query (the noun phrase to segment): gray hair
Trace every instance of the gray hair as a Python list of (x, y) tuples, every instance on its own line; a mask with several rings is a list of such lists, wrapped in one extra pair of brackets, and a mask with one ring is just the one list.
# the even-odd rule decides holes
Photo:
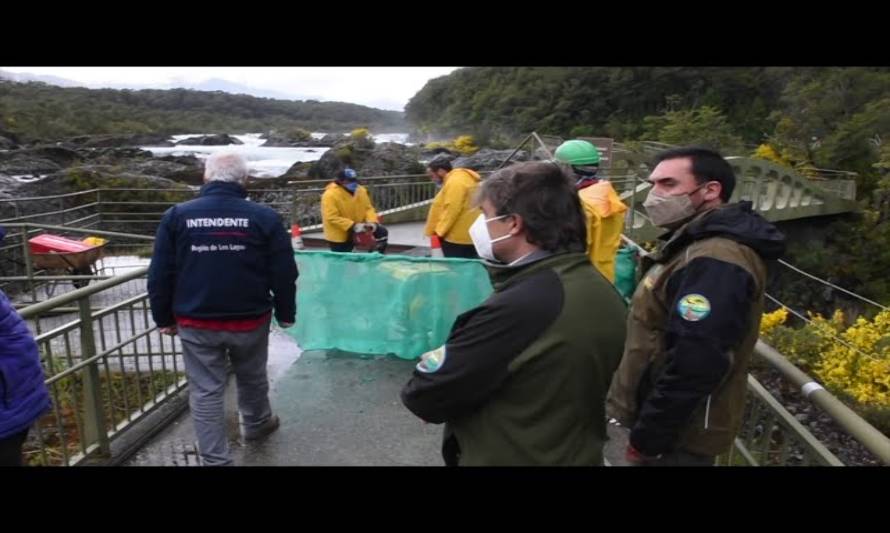
[(206, 182), (215, 181), (233, 182), (242, 184), (247, 181), (248, 173), (248, 169), (246, 161), (240, 154), (233, 152), (218, 152), (210, 155), (205, 162), (205, 168), (204, 177)]

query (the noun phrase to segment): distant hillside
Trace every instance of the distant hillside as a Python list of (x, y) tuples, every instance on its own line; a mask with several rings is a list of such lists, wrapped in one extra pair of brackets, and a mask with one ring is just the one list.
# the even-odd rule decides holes
[(0, 79), (0, 128), (26, 139), (54, 139), (83, 134), (122, 133), (184, 133), (188, 132), (231, 133), (300, 127), (305, 129), (327, 131), (345, 131), (359, 127), (367, 127), (376, 132), (396, 132), (407, 131), (402, 112), (377, 109), (350, 103), (282, 100), (232, 94), (219, 91), (208, 92), (183, 89), (162, 90), (90, 89), (78, 87), (59, 87), (37, 82), (21, 83)]

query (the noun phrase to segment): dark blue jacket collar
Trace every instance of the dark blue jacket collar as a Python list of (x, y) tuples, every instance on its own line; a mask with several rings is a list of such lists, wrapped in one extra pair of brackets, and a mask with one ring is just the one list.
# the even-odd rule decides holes
[(221, 195), (234, 196), (244, 198), (248, 195), (247, 191), (241, 184), (233, 182), (215, 181), (211, 181), (203, 185), (200, 190), (200, 196), (213, 195)]

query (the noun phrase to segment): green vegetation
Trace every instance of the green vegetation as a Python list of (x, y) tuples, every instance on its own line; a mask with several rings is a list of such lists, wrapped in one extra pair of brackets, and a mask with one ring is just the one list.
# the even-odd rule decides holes
[(0, 81), (0, 131), (5, 130), (25, 140), (32, 139), (51, 140), (84, 134), (133, 133), (156, 133), (177, 134), (189, 132), (228, 133), (268, 131), (272, 129), (288, 132), (297, 132), (296, 127), (306, 130), (345, 131), (360, 126), (370, 127), (375, 132), (406, 130), (401, 112), (380, 110), (351, 103), (279, 100), (226, 93), (219, 91), (210, 92), (181, 89), (167, 90), (129, 90), (65, 88), (35, 82), (23, 83)]
[[(430, 81), (406, 105), (406, 117), (419, 133), (441, 137), (458, 134), (474, 134), (480, 145), (511, 144), (530, 131), (567, 137), (586, 135), (611, 137), (623, 142), (654, 140), (674, 144), (703, 144), (721, 149), (727, 155), (755, 155), (806, 173), (813, 168), (857, 171), (857, 193), (863, 211), (834, 222), (828, 228), (824, 247), (801, 242), (791, 244), (789, 259), (802, 268), (880, 302), (890, 304), (890, 194), (890, 140), (890, 87), (890, 69), (883, 67), (580, 67), (466, 67)], [(835, 301), (824, 298), (796, 274), (788, 276), (779, 295), (789, 303), (830, 314)]]

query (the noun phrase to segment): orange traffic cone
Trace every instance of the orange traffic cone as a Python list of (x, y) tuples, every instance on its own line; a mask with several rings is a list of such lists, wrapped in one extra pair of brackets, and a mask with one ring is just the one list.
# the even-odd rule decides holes
[(298, 224), (293, 224), (291, 228), (292, 240), (292, 246), (294, 250), (303, 250), (305, 247), (302, 238), (302, 230)]
[(444, 257), (444, 255), (441, 247), (441, 243), (438, 235), (434, 234), (430, 237), (431, 245), (431, 257), (436, 258), (440, 258)]

